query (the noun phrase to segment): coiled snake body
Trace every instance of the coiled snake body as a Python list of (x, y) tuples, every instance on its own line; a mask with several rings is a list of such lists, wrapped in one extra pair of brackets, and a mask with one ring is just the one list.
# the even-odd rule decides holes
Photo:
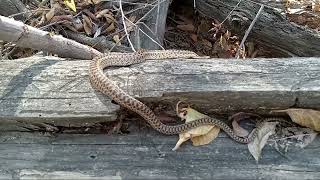
[(232, 129), (226, 124), (222, 121), (214, 118), (204, 118), (200, 119), (184, 124), (179, 125), (171, 126), (164, 124), (159, 120), (151, 109), (144, 104), (138, 100), (129, 95), (121, 89), (111, 80), (103, 73), (103, 70), (108, 67), (115, 66), (128, 66), (130, 65), (144, 62), (148, 59), (165, 59), (188, 58), (202, 58), (193, 52), (181, 50), (154, 50), (150, 51), (140, 51), (132, 53), (107, 53), (102, 56), (94, 58), (90, 64), (89, 73), (90, 81), (93, 87), (94, 87), (99, 91), (108, 96), (120, 105), (133, 111), (137, 113), (145, 119), (153, 128), (161, 133), (169, 135), (175, 134), (179, 134), (187, 131), (193, 128), (203, 125), (216, 125), (227, 133), (231, 138), (240, 143), (250, 143), (257, 134), (257, 131), (254, 131), (250, 137), (246, 138), (236, 136)]

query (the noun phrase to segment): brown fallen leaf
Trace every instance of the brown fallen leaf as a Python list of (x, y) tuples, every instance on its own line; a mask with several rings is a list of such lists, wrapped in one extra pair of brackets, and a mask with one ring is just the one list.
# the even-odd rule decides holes
[(292, 108), (292, 109), (281, 110), (277, 110), (273, 112), (285, 112), (289, 115), (293, 122), (294, 122), (302, 126), (308, 127), (314, 130), (319, 131), (320, 131), (320, 111), (315, 110), (311, 109), (296, 109)]
[[(207, 144), (209, 143), (217, 137), (220, 130), (220, 129), (212, 125), (205, 125), (190, 130), (184, 133), (179, 134), (179, 139), (175, 146), (172, 150), (174, 151), (178, 149), (182, 143), (190, 139), (193, 143), (194, 146), (198, 146)], [(209, 116), (202, 114), (195, 110), (189, 107), (187, 108), (182, 108), (181, 111), (183, 111), (177, 115), (180, 117), (186, 120), (186, 124), (188, 122), (195, 121), (193, 120), (204, 118)]]
[(193, 33), (192, 35), (191, 33), (191, 39), (195, 42), (199, 41), (198, 40), (198, 39), (197, 35)]
[(111, 32), (111, 31), (115, 30), (115, 28), (114, 23), (111, 23), (106, 29), (107, 32)]
[(107, 23), (111, 23), (116, 22), (115, 18), (112, 16), (114, 15), (112, 15), (108, 13), (103, 15), (106, 19)]
[(223, 36), (221, 36), (220, 39), (219, 43), (223, 50), (227, 51), (229, 48), (229, 46), (225, 37)]
[(85, 31), (87, 35), (91, 35), (92, 33), (92, 23), (90, 19), (90, 17), (89, 19), (86, 15), (82, 15), (83, 19), (83, 26)]
[(241, 127), (236, 119), (232, 121), (232, 125), (234, 133), (238, 136), (243, 137), (244, 137), (248, 136), (249, 132), (245, 129)]
[(118, 45), (121, 45), (120, 39), (119, 35), (114, 35), (113, 38), (114, 42)]
[(209, 132), (204, 135), (196, 136), (191, 138), (191, 140), (194, 146), (199, 146), (208, 144), (214, 140), (218, 135), (220, 131), (220, 128), (214, 126)]
[(238, 112), (229, 117), (229, 120), (232, 120), (232, 125), (234, 133), (238, 136), (243, 137), (247, 137), (249, 134), (249, 132), (245, 129), (240, 126), (239, 123), (242, 120), (249, 119), (253, 119), (262, 118), (259, 115), (251, 113)]
[(275, 129), (278, 122), (264, 122), (264, 123), (260, 129), (259, 128), (258, 134), (253, 141), (248, 144), (248, 147), (249, 151), (255, 159), (257, 162), (261, 156), (261, 153), (263, 148), (267, 142), (268, 138), (272, 135), (275, 134)]
[(127, 31), (130, 32), (134, 30), (133, 27), (134, 29), (135, 25), (134, 23), (136, 19), (136, 16), (131, 16), (127, 19), (125, 19), (125, 23), (127, 28)]
[(96, 18), (100, 18), (105, 16), (104, 15), (108, 13), (110, 10), (109, 9), (106, 9), (102, 10), (96, 14)]
[(53, 9), (52, 7), (48, 13), (47, 12), (45, 16), (47, 21), (50, 21), (55, 14), (56, 9), (54, 6)]

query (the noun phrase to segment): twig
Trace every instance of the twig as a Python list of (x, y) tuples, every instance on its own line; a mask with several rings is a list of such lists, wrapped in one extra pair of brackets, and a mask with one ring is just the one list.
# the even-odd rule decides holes
[(60, 24), (68, 21), (66, 20), (60, 20), (62, 21), (57, 21), (46, 25), (38, 28), (41, 30), (46, 30), (48, 27), (58, 24)]
[(234, 7), (229, 13), (227, 16), (220, 24), (221, 25), (230, 17), (234, 10), (238, 7), (242, 0), (239, 0), (238, 2)]
[(11, 18), (16, 17), (14, 16), (22, 15), (27, 13), (31, 13), (29, 12), (33, 13), (39, 11), (48, 11), (51, 9), (37, 9), (35, 10), (29, 10), (22, 12), (17, 13), (9, 15), (8, 17)]
[(150, 32), (156, 37), (156, 40), (155, 40), (151, 37), (145, 32), (140, 28), (138, 29), (145, 35), (152, 41), (156, 44), (162, 49), (164, 50), (164, 47), (158, 42), (160, 41), (156, 35), (155, 36), (155, 32), (154, 34), (151, 29), (143, 22), (139, 22), (138, 24), (137, 22), (137, 25), (140, 24), (144, 25), (149, 31)]
[(164, 47), (159, 43), (151, 37), (140, 28), (136, 25), (139, 24), (144, 24), (147, 28), (148, 30), (152, 32), (150, 28), (143, 23), (140, 22), (135, 24), (136, 23), (131, 22), (130, 20), (126, 18), (128, 22), (130, 22), (133, 26), (137, 27), (139, 31), (140, 31), (145, 35), (153, 42), (159, 46), (160, 48), (164, 49)]
[[(122, 1), (124, 3), (134, 5), (147, 5), (152, 6), (152, 3), (144, 3), (136, 2)], [(118, 2), (118, 0), (102, 0), (105, 2)]]
[(158, 25), (159, 21), (160, 9), (160, 2), (161, 1), (157, 0), (158, 4), (157, 2), (157, 12), (156, 17), (155, 30), (155, 34), (159, 33), (158, 32)]
[(254, 19), (245, 33), (245, 34), (242, 40), (235, 56), (238, 60), (239, 59), (240, 51), (241, 51), (248, 36), (257, 20), (261, 13), (264, 7), (264, 5), (261, 5), (261, 6), (257, 14)]
[(133, 51), (134, 52), (136, 52), (130, 39), (130, 37), (127, 30), (126, 26), (125, 17), (122, 7), (122, 3), (121, 0), (119, 0), (119, 6), (121, 14), (122, 22), (123, 20), (124, 30), (126, 34), (127, 38), (127, 39), (129, 43), (131, 48)]
[[(115, 43), (110, 49), (109, 51), (112, 52), (112, 51), (118, 44), (119, 43)], [(123, 40), (122, 39), (126, 36), (122, 36), (119, 40), (119, 42)]]
[[(154, 10), (156, 6), (154, 6), (145, 14), (144, 15), (144, 16), (140, 18), (140, 19), (135, 22), (135, 23), (139, 23), (140, 22), (149, 15), (152, 11), (153, 10)], [(106, 36), (106, 37), (110, 37), (123, 31), (124, 31), (124, 28), (123, 28), (119, 30), (117, 30), (117, 31)], [(164, 1), (166, 0), (162, 0)]]

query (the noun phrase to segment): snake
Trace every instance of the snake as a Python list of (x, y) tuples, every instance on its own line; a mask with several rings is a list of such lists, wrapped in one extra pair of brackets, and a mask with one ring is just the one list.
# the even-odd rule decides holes
[(104, 74), (105, 68), (113, 67), (130, 66), (130, 65), (142, 63), (148, 60), (175, 59), (202, 58), (194, 52), (185, 50), (177, 50), (173, 49), (171, 50), (138, 50), (138, 51), (129, 53), (113, 52), (106, 53), (96, 57), (91, 60), (89, 70), (89, 77), (91, 85), (97, 90), (109, 97), (121, 106), (137, 113), (150, 124), (153, 129), (163, 134), (169, 135), (180, 134), (197, 127), (205, 125), (215, 125), (227, 133), (231, 138), (237, 142), (246, 144), (252, 141), (257, 136), (260, 125), (258, 124), (256, 129), (251, 134), (249, 137), (243, 137), (237, 136), (234, 132), (226, 123), (221, 120), (211, 117), (198, 119), (194, 121), (182, 124), (174, 125), (167, 125), (161, 122), (160, 120), (150, 108), (142, 102), (131, 96), (124, 91), (113, 81)]

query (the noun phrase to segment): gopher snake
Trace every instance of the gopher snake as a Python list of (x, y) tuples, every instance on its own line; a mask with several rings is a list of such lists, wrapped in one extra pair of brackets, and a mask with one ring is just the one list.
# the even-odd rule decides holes
[(152, 110), (144, 104), (138, 100), (129, 95), (118, 87), (114, 82), (104, 75), (103, 70), (104, 68), (114, 66), (128, 66), (130, 65), (144, 62), (148, 59), (163, 59), (186, 58), (202, 58), (193, 52), (181, 50), (154, 50), (150, 51), (140, 51), (132, 53), (108, 53), (101, 56), (93, 59), (90, 64), (89, 73), (90, 81), (93, 87), (104, 94), (111, 97), (118, 104), (135, 112), (144, 118), (153, 128), (161, 133), (169, 135), (182, 133), (199, 126), (211, 124), (217, 126), (226, 132), (231, 138), (240, 143), (250, 143), (257, 134), (255, 130), (249, 138), (243, 138), (238, 136), (234, 134), (233, 130), (226, 124), (218, 119), (212, 118), (203, 118), (189, 123), (173, 126), (166, 125), (161, 122), (156, 116)]

